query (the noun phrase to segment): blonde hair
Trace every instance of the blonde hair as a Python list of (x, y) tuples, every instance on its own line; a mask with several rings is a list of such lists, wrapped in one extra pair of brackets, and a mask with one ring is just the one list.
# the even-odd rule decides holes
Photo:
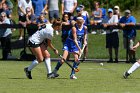
[(7, 16), (5, 12), (1, 12), (0, 16), (4, 15), (4, 16), (8, 17)]

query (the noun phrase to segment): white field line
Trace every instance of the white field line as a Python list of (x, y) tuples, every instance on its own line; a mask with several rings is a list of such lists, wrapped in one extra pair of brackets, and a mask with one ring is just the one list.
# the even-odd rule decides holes
[(81, 68), (79, 69), (83, 69), (94, 70), (108, 70), (110, 69), (102, 68)]

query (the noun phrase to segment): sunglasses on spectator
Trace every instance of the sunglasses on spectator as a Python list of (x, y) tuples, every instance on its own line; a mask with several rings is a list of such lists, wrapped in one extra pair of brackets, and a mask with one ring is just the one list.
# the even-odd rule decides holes
[(75, 11), (78, 13), (79, 12), (82, 12), (78, 10), (79, 11)]
[(126, 15), (129, 15), (131, 13), (125, 12)]
[(107, 12), (110, 13), (114, 13), (112, 12)]
[(114, 10), (118, 10), (118, 8), (114, 8)]

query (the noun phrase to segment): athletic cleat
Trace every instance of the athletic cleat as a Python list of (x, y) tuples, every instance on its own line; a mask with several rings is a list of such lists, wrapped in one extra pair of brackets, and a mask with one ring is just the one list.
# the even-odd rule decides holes
[(47, 74), (47, 78), (50, 79), (51, 78), (55, 78), (59, 76), (59, 74), (55, 73), (52, 72), (52, 73)]
[(56, 73), (55, 72), (54, 76), (57, 77), (60, 75)]
[(74, 75), (72, 75), (71, 74), (70, 79), (76, 79), (78, 78)]
[(118, 58), (115, 58), (115, 63), (118, 63)]
[(46, 75), (48, 76), (47, 77), (48, 79), (55, 78), (54, 74), (50, 73)]
[(28, 71), (28, 67), (27, 67), (23, 69), (25, 70), (24, 71), (28, 79), (32, 79), (31, 72), (32, 71)]
[(127, 71), (123, 73), (125, 74), (123, 76), (126, 80), (129, 75), (130, 75)]
[(111, 58), (106, 62), (109, 63), (113, 63), (113, 59)]

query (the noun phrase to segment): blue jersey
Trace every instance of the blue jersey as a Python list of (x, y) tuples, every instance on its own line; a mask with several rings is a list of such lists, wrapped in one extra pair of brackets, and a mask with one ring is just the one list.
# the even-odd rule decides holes
[(45, 1), (47, 0), (32, 0), (32, 3), (34, 10), (36, 16), (39, 17), (47, 2)]
[(81, 29), (80, 30), (76, 24), (76, 28), (77, 32), (76, 30), (77, 38), (77, 40), (82, 43), (84, 38), (85, 30), (85, 26), (81, 27), (83, 28)]
[[(136, 36), (136, 31), (133, 27), (132, 29), (124, 30), (123, 31), (123, 36), (126, 37), (130, 38), (130, 39)], [(125, 16), (121, 18), (119, 22), (120, 23), (124, 23), (125, 24), (130, 23), (134, 23), (135, 24), (136, 23), (136, 19), (132, 16), (131, 16), (128, 18), (126, 18)]]
[[(74, 52), (79, 51), (78, 48), (74, 42), (73, 37), (72, 31), (70, 31), (70, 33), (64, 44), (63, 50), (66, 50), (70, 52)], [(85, 26), (83, 25), (82, 29), (79, 29), (77, 25), (75, 25), (76, 29), (77, 38), (78, 44), (81, 48), (82, 46), (82, 44), (85, 32)]]
[(106, 18), (106, 9), (105, 8), (101, 8), (102, 12), (102, 17), (103, 19)]
[[(77, 41), (79, 42), (80, 41), (81, 42), (83, 40), (85, 32), (85, 26), (83, 25), (82, 29), (79, 29), (77, 25), (75, 25), (76, 29)], [(70, 30), (69, 38), (73, 40), (72, 30), (71, 32)]]

